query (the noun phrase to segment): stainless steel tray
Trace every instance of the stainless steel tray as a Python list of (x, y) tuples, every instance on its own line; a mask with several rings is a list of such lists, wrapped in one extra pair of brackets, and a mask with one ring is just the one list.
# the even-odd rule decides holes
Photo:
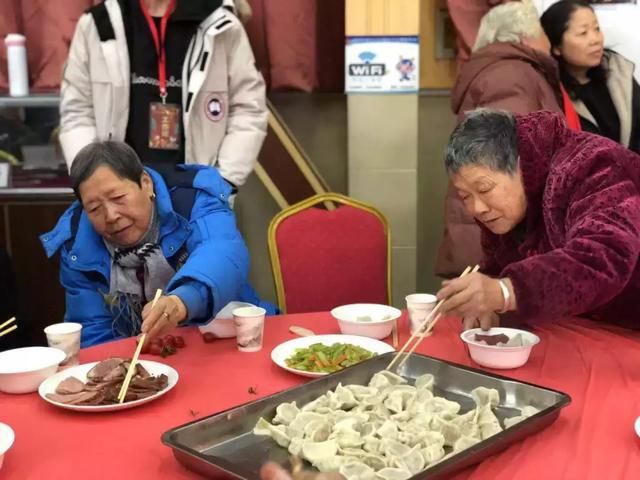
[[(319, 378), (308, 383), (178, 427), (163, 434), (162, 442), (172, 448), (176, 459), (188, 468), (211, 478), (224, 477), (228, 478), (259, 479), (259, 468), (267, 461), (274, 461), (288, 467), (289, 455), (286, 449), (279, 447), (270, 437), (256, 436), (251, 432), (260, 416), (270, 420), (275, 416), (275, 409), (280, 403), (295, 401), (302, 405), (341, 384), (367, 384), (373, 374), (385, 368), (395, 353), (387, 353), (334, 374)], [(501, 402), (495, 411), (497, 417), (501, 420), (520, 414), (516, 409), (530, 405), (540, 409), (539, 413), (514, 426), (415, 475), (413, 479), (446, 479), (454, 472), (477, 463), (551, 424), (558, 416), (561, 409), (570, 403), (570, 397), (564, 393), (422, 355), (412, 355), (398, 373), (411, 381), (424, 373), (434, 374), (436, 383), (433, 393), (461, 403), (463, 413), (475, 407), (469, 392), (479, 385), (499, 390)]]

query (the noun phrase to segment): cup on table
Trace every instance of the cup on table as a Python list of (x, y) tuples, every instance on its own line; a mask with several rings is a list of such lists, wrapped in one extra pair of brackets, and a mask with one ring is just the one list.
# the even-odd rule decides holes
[(60, 367), (76, 366), (79, 362), (79, 354), (81, 342), (81, 333), (82, 325), (78, 323), (65, 322), (51, 325), (44, 329), (47, 338), (48, 346), (59, 349), (65, 352), (66, 356), (65, 360), (61, 362)]
[(238, 350), (244, 352), (255, 352), (262, 349), (263, 341), (264, 326), (266, 310), (260, 307), (253, 306), (249, 307), (242, 307), (234, 309), (232, 313), (234, 319), (234, 323), (236, 327), (236, 337)]
[[(409, 318), (409, 325), (411, 334), (413, 334), (425, 320), (435, 307), (437, 300), (436, 296), (431, 294), (415, 293), (405, 297)], [(420, 333), (424, 333), (428, 325), (425, 326)]]

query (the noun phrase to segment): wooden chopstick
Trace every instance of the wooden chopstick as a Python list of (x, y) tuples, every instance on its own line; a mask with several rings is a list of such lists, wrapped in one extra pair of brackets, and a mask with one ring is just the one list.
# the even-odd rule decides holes
[[(417, 339), (416, 343), (410, 351), (405, 357), (406, 358), (411, 354), (428, 334), (431, 331), (432, 327), (427, 329), (424, 333), (421, 333), (422, 329), (427, 326), (436, 313), (440, 310), (446, 299), (442, 299), (438, 303), (416, 330), (398, 353), (394, 357), (385, 370), (390, 370), (393, 365), (398, 361), (411, 342)], [(477, 264), (472, 271), (471, 267), (467, 267), (458, 278), (462, 278), (471, 272), (474, 273), (478, 271), (479, 267)]]
[(0, 325), (0, 337), (1, 337), (10, 333), (18, 328), (18, 326), (14, 325), (7, 329), (3, 331), (1, 330), (5, 327), (16, 321), (16, 317), (13, 317), (1, 324)]
[(1, 332), (0, 333), (0, 337), (2, 337), (10, 333), (18, 328), (18, 326), (17, 325), (13, 325), (13, 326)]
[(392, 344), (394, 349), (397, 349), (399, 344), (398, 329), (398, 321), (397, 318), (394, 322), (392, 330)]
[[(438, 313), (434, 320), (429, 323), (427, 328), (423, 335), (405, 355), (402, 361), (399, 363), (398, 368), (401, 368), (407, 361), (411, 354), (415, 351), (417, 347), (425, 337), (430, 335), (432, 331), (436, 324), (442, 316), (442, 315)], [(435, 313), (440, 307), (444, 302), (446, 300), (442, 299), (436, 306), (425, 321), (425, 323), (433, 317)], [(476, 265), (473, 270), (468, 273), (476, 273), (479, 269), (479, 265)], [(420, 328), (425, 327), (422, 324)]]
[[(132, 359), (128, 370), (120, 390), (118, 397), (119, 403), (123, 403), (131, 381), (135, 371), (135, 367), (146, 338), (146, 334), (142, 334), (139, 338), (136, 350)], [(153, 300), (151, 308), (153, 308), (158, 300), (162, 294), (162, 289), (157, 289), (156, 293)]]
[(16, 321), (16, 317), (11, 317), (10, 319), (1, 324), (0, 325), (0, 330), (1, 330), (6, 326), (7, 326), (12, 323)]

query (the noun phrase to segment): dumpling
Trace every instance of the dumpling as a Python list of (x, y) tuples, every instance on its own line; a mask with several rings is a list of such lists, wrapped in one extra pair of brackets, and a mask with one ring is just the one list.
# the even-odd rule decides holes
[(253, 431), (254, 435), (269, 436), (274, 439), (279, 446), (286, 448), (288, 447), (290, 442), (290, 438), (287, 434), (284, 426), (276, 426), (271, 424), (263, 418), (261, 417), (254, 428)]
[(445, 440), (445, 446), (453, 446), (454, 444), (461, 435), (460, 428), (455, 424), (450, 421), (444, 420), (437, 416), (433, 418), (431, 423), (432, 429), (442, 434)]
[(364, 463), (359, 461), (351, 461), (343, 464), (339, 469), (339, 473), (344, 476), (348, 480), (375, 480), (375, 471), (370, 467)]
[(486, 403), (486, 405), (478, 409), (478, 427), (479, 427), (482, 440), (488, 438), (501, 432), (502, 428), (497, 418), (491, 409), (490, 405)]
[(322, 422), (326, 420), (326, 416), (322, 415), (318, 413), (306, 411), (301, 411), (289, 424), (287, 430), (289, 436), (294, 437), (300, 437), (304, 436), (306, 426), (310, 423), (318, 421)]
[(402, 377), (387, 370), (384, 370), (375, 374), (374, 374), (372, 378), (369, 383), (369, 386), (376, 388), (380, 390), (392, 385), (406, 384), (407, 380)]
[(350, 448), (359, 447), (363, 445), (365, 441), (358, 432), (352, 431), (342, 430), (331, 434), (330, 437), (336, 440), (339, 446), (343, 448)]
[(373, 437), (366, 437), (364, 440), (363, 446), (362, 448), (366, 451), (370, 453), (375, 454), (383, 453), (382, 448), (382, 442), (380, 439)]
[(454, 444), (452, 449), (455, 451), (459, 451), (464, 450), (478, 443), (480, 440), (478, 439), (462, 435)]
[(335, 456), (337, 454), (338, 446), (337, 442), (333, 439), (322, 442), (304, 442), (302, 448), (302, 456), (314, 465), (320, 460)]
[(398, 441), (390, 439), (382, 439), (382, 448), (384, 453), (386, 457), (391, 458), (399, 458), (404, 456), (410, 453), (411, 449), (409, 446), (403, 444)]
[(356, 406), (358, 403), (352, 391), (344, 387), (339, 383), (333, 394), (329, 395), (329, 408), (334, 410), (343, 409), (348, 410)]
[(302, 451), (303, 440), (300, 438), (291, 438), (291, 440), (288, 449), (289, 453), (294, 456), (300, 456), (300, 455)]
[(330, 422), (323, 420), (313, 420), (306, 425), (304, 430), (306, 439), (315, 442), (320, 442), (325, 441), (328, 439), (332, 429)]
[(297, 406), (295, 401), (293, 402), (280, 404), (276, 409), (276, 415), (274, 418), (273, 423), (276, 424), (289, 425), (295, 418), (300, 412), (300, 410)]
[(419, 447), (416, 446), (407, 454), (395, 460), (395, 463), (398, 468), (402, 468), (410, 471), (414, 475), (418, 473), (424, 469), (425, 465), (425, 461), (423, 456), (420, 451)]
[(442, 433), (433, 431), (425, 431), (422, 437), (421, 443), (425, 449), (432, 446), (444, 447), (445, 439)]
[(396, 439), (398, 436), (398, 428), (395, 422), (390, 420), (386, 420), (380, 428), (376, 432), (379, 437), (385, 439)]
[(376, 477), (381, 480), (406, 480), (412, 477), (412, 473), (404, 469), (387, 467), (380, 470), (376, 473)]
[(453, 419), (457, 415), (460, 410), (461, 406), (457, 402), (451, 401), (445, 398), (441, 397), (435, 397), (425, 405), (426, 410), (430, 412), (438, 414), (444, 418)]
[(434, 444), (428, 447), (424, 448), (421, 452), (424, 458), (426, 464), (429, 465), (439, 461), (444, 458), (445, 454), (444, 448)]
[(495, 389), (490, 389), (482, 386), (476, 388), (472, 390), (471, 395), (478, 408), (479, 407), (482, 407), (488, 403), (492, 408), (498, 407), (500, 400), (499, 392)]
[(347, 385), (345, 388), (349, 389), (354, 395), (357, 400), (360, 401), (375, 396), (379, 393), (378, 390), (372, 387), (360, 385)]
[(370, 453), (367, 453), (361, 457), (361, 461), (363, 462), (372, 468), (377, 471), (388, 466), (384, 456)]
[(304, 412), (311, 412), (315, 410), (320, 407), (328, 407), (329, 403), (329, 400), (326, 394), (325, 394), (310, 402), (304, 405), (301, 409)]
[(347, 457), (337, 456), (322, 458), (312, 464), (321, 472), (334, 472), (338, 471), (342, 464), (348, 460)]
[(435, 379), (432, 374), (424, 374), (416, 378), (415, 383), (415, 387), (418, 389), (424, 389), (432, 392), (433, 388)]

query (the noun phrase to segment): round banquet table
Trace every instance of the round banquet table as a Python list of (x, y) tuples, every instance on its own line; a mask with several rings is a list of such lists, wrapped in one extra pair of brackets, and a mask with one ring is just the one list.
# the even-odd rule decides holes
[[(264, 349), (255, 353), (240, 353), (233, 338), (205, 344), (196, 328), (182, 329), (187, 346), (175, 355), (163, 360), (152, 356), (141, 357), (167, 363), (179, 371), (180, 379), (174, 390), (156, 401), (134, 409), (101, 414), (66, 411), (44, 402), (37, 394), (15, 395), (0, 394), (0, 421), (9, 424), (16, 432), (16, 442), (7, 454), (0, 478), (22, 480), (123, 479), (196, 479), (200, 477), (182, 467), (160, 440), (162, 433), (176, 426), (302, 383), (308, 379), (284, 371), (270, 361), (270, 352), (277, 344), (295, 337), (287, 329), (292, 325), (307, 327), (318, 333), (339, 333), (338, 326), (327, 312), (270, 317), (266, 321)], [(541, 341), (524, 367), (515, 370), (495, 372), (569, 393), (573, 400), (553, 425), (479, 464), (456, 475), (455, 480), (520, 480), (544, 478), (550, 480), (640, 479), (640, 443), (633, 430), (634, 419), (640, 415), (640, 333), (607, 327), (581, 319), (570, 319), (565, 322), (536, 328)], [(432, 336), (423, 341), (417, 352), (475, 367), (459, 337), (461, 323), (449, 317), (440, 321)], [(116, 356), (131, 356), (136, 346), (132, 338), (83, 350), (80, 357), (82, 364)], [(404, 316), (400, 323), (402, 343), (409, 337)]]

